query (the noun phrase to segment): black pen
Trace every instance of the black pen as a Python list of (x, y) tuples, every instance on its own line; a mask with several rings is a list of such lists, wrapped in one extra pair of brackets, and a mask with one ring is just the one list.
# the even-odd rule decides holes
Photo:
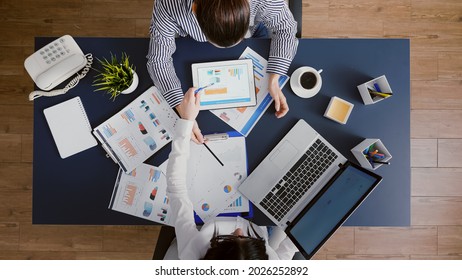
[(372, 160), (372, 162), (380, 164), (385, 164), (390, 165), (390, 162), (384, 162)]
[(203, 144), (207, 149), (215, 158), (223, 167), (224, 165), (220, 160), (212, 151), (204, 142)]

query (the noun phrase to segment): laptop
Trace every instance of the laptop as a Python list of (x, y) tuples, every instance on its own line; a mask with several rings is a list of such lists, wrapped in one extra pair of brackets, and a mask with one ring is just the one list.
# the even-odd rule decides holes
[(294, 126), (239, 187), (239, 191), (249, 199), (253, 204), (270, 218), (275, 224), (284, 229), (287, 235), (307, 259), (311, 258), (329, 238), (346, 220), (382, 180), (380, 176), (349, 161), (307, 123), (302, 118)]

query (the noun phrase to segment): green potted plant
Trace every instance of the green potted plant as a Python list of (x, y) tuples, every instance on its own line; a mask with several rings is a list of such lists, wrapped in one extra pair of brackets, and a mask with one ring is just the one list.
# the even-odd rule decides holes
[(129, 58), (126, 53), (122, 53), (120, 61), (118, 60), (116, 56), (111, 53), (111, 60), (104, 58), (101, 60), (97, 59), (102, 68), (101, 70), (95, 69), (98, 73), (95, 77), (93, 84), (96, 87), (95, 91), (105, 91), (111, 95), (111, 99), (115, 100), (116, 97), (120, 94), (127, 94), (134, 91), (138, 85), (139, 81), (137, 74), (136, 74), (134, 65), (129, 63)]

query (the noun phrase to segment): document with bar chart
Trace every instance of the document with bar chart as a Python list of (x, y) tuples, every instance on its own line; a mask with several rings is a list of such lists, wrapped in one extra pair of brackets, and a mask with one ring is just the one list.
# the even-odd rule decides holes
[(110, 203), (108, 208), (117, 211), (155, 222), (163, 224), (171, 225), (171, 218), (169, 200), (166, 194), (167, 184), (165, 176), (159, 168), (146, 164), (141, 164), (131, 172), (127, 174), (121, 169), (119, 170)]
[(131, 103), (116, 114), (95, 128), (93, 133), (101, 143), (108, 154), (122, 169), (126, 173), (130, 172), (172, 140), (175, 125), (178, 119), (177, 114), (170, 107), (161, 94), (158, 89), (152, 86)]
[[(268, 90), (268, 75), (266, 72), (267, 64), (267, 60), (250, 48), (247, 47), (239, 58), (242, 59), (250, 59), (253, 61), (256, 96), (257, 100), (257, 105), (253, 107), (243, 107), (227, 109), (223, 109), (209, 110), (215, 115), (225, 122), (241, 134), (247, 136), (270, 105), (273, 100)], [(279, 83), (280, 88), (283, 88), (289, 78), (288, 76), (280, 76)]]

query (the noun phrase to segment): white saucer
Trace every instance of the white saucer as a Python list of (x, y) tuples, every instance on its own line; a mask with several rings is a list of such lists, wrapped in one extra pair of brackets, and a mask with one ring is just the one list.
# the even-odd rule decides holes
[(316, 95), (319, 91), (322, 85), (322, 79), (319, 78), (319, 83), (316, 88), (309, 90), (306, 89), (301, 86), (299, 82), (300, 76), (305, 72), (309, 71), (309, 70), (313, 71), (318, 72), (318, 71), (311, 67), (304, 66), (297, 69), (292, 73), (290, 80), (290, 84), (291, 88), (296, 95), (302, 98), (310, 98)]

